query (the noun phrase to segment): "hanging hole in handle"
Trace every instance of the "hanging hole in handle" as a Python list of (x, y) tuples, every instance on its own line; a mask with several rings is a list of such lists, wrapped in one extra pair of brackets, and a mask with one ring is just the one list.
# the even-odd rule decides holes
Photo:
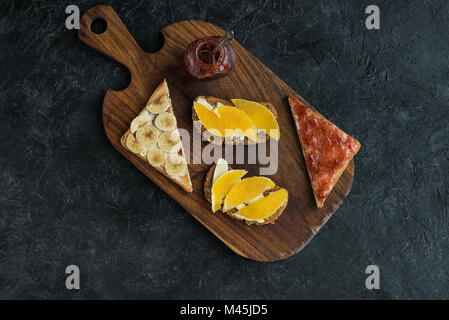
[(90, 23), (89, 26), (90, 31), (96, 34), (100, 34), (104, 33), (107, 29), (107, 23), (104, 19), (98, 18), (93, 18)]

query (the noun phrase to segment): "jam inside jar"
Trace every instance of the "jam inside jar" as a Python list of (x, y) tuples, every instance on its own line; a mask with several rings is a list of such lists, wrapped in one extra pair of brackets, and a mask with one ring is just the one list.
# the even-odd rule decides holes
[(216, 47), (222, 38), (217, 36), (198, 39), (190, 43), (185, 53), (184, 61), (188, 71), (191, 75), (197, 79), (214, 79), (222, 77), (228, 74), (234, 66), (235, 62), (235, 53), (231, 43), (228, 41), (224, 44), (213, 54)]

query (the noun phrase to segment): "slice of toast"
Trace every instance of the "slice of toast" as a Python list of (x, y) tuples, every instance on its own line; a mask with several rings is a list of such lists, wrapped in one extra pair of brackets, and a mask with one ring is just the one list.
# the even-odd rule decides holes
[(316, 112), (294, 97), (289, 95), (289, 102), (300, 141), (302, 151), (311, 183), (315, 200), (318, 208), (322, 208), (325, 201), (351, 160), (359, 150), (361, 145), (358, 141), (344, 132), (334, 124)]
[[(234, 208), (231, 210), (224, 213), (235, 219), (243, 221), (248, 225), (252, 225), (253, 224), (258, 225), (262, 225), (272, 223), (274, 223), (280, 216), (284, 211), (287, 206), (288, 202), (288, 197), (283, 205), (273, 214), (262, 221), (261, 222), (257, 221), (244, 219), (243, 217), (236, 216), (234, 213), (238, 210)], [(212, 203), (212, 195), (211, 193), (213, 181), (213, 177), (216, 166), (216, 164), (213, 164), (207, 173), (204, 185), (204, 193), (206, 198), (208, 202)], [(282, 189), (276, 185), (273, 189), (267, 190), (263, 193), (264, 197), (276, 191)], [(229, 164), (227, 169), (232, 170), (231, 166)]]
[[(192, 108), (192, 116), (193, 126), (197, 131), (201, 133), (202, 137), (207, 141), (218, 144), (223, 144), (234, 145), (242, 143), (246, 144), (246, 145), (255, 143), (246, 137), (244, 137), (241, 139), (234, 137), (227, 137), (225, 138), (216, 136), (210, 132), (202, 125), (196, 112), (193, 103)], [(207, 101), (211, 106), (215, 108), (221, 105), (230, 106), (235, 106), (232, 101), (218, 98), (210, 96), (199, 96), (195, 98), (194, 102), (198, 102), (198, 100), (203, 99)], [(265, 102), (257, 102), (265, 107), (272, 112), (276, 120), (278, 120), (277, 113), (275, 107), (271, 103)], [(263, 134), (258, 134), (258, 143), (262, 143), (266, 141), (267, 136)]]
[[(159, 148), (159, 143), (163, 132), (171, 132), (179, 135), (177, 124), (175, 123), (175, 128), (171, 130), (167, 131), (160, 130), (158, 141), (155, 146), (148, 147), (143, 147), (143, 153), (138, 153), (131, 151), (127, 144), (128, 135), (133, 135), (135, 139), (137, 131), (131, 133), (131, 126), (123, 135), (120, 140), (121, 143), (124, 148), (146, 162), (146, 165), (151, 166), (165, 176), (177, 184), (183, 189), (188, 192), (192, 192), (193, 190), (187, 163), (182, 144), (181, 142), (175, 147), (180, 149), (171, 152), (162, 151), (165, 156), (165, 163), (156, 166), (149, 163), (147, 156), (149, 152)], [(162, 113), (169, 113), (174, 116), (172, 101), (171, 102), (168, 86), (165, 78), (155, 90), (149, 99), (146, 105), (136, 117), (135, 119), (143, 114), (149, 114), (149, 118), (154, 118), (151, 120), (141, 125), (138, 129), (144, 126), (156, 126), (155, 119)], [(169, 171), (173, 172), (173, 170), (167, 170), (172, 154), (174, 159), (175, 158), (182, 160), (183, 158), (185, 162), (185, 167), (182, 173), (170, 174)], [(163, 96), (168, 97), (168, 108), (163, 112), (154, 114), (148, 110), (148, 106), (158, 103)], [(134, 140), (138, 143), (137, 139)], [(176, 157), (177, 154), (180, 157)]]

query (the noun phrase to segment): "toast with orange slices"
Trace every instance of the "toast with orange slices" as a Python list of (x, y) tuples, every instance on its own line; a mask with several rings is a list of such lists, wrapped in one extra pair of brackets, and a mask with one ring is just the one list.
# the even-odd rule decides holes
[(170, 98), (168, 86), (165, 78), (155, 90), (145, 106), (135, 119), (133, 119), (128, 130), (122, 136), (120, 142), (125, 149), (131, 152), (188, 192), (193, 192), (192, 185), (184, 152), (177, 125), (177, 121), (173, 111), (173, 106)]
[(252, 144), (265, 142), (269, 136), (278, 141), (280, 136), (276, 109), (271, 103), (265, 102), (255, 102), (242, 99), (235, 99), (227, 100), (209, 96), (198, 96), (194, 101), (192, 108), (192, 117), (194, 129), (200, 132), (204, 140), (217, 144), (225, 144), (234, 145), (242, 143), (245, 144)]
[(212, 212), (221, 211), (233, 218), (244, 222), (249, 225), (253, 224), (262, 225), (275, 222), (284, 211), (287, 206), (288, 200), (288, 194), (287, 190), (278, 186), (270, 178), (255, 176), (254, 177), (242, 178), (248, 173), (244, 170), (233, 170), (223, 159), (219, 159), (219, 161), (211, 167), (206, 176), (204, 187), (205, 198), (212, 204)]

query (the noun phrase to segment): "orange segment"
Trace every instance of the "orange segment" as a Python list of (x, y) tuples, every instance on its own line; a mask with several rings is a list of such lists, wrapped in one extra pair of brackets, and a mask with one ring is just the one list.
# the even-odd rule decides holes
[(286, 189), (281, 189), (274, 192), (267, 196), (252, 203), (236, 212), (236, 214), (250, 220), (262, 220), (267, 218), (274, 214), (280, 207), (284, 204), (288, 197), (288, 193)]
[(237, 134), (241, 136), (246, 136), (252, 140), (257, 142), (257, 132), (254, 124), (245, 112), (234, 107), (230, 106), (221, 106), (215, 109), (215, 111), (218, 115), (219, 119), (223, 126), (225, 135), (223, 136), (231, 136)]
[(224, 132), (222, 125), (218, 116), (214, 111), (209, 109), (205, 106), (197, 102), (194, 102), (194, 108), (202, 125), (213, 134), (218, 136), (222, 136), (222, 131)]
[(279, 126), (275, 118), (273, 113), (263, 105), (255, 102), (242, 99), (231, 99), (234, 105), (239, 109), (243, 110), (248, 116), (257, 128), (265, 131), (267, 135), (276, 140), (279, 140), (280, 134)]
[(212, 206), (212, 211), (215, 212), (221, 209), (224, 198), (229, 191), (234, 185), (240, 181), (240, 179), (248, 172), (245, 170), (230, 170), (219, 177), (213, 185), (211, 190)]
[(223, 211), (228, 211), (241, 205), (261, 195), (265, 191), (271, 189), (275, 187), (275, 183), (270, 179), (265, 177), (256, 176), (254, 177), (250, 177), (242, 180), (233, 186), (227, 194), (224, 201)]
[(212, 110), (209, 109), (205, 106), (195, 101), (194, 107), (199, 119), (204, 127), (213, 134), (219, 136), (224, 137), (233, 136), (237, 134), (241, 136), (245, 136), (254, 141), (257, 141), (257, 130), (254, 124), (245, 112), (237, 108), (230, 106), (220, 106)]

